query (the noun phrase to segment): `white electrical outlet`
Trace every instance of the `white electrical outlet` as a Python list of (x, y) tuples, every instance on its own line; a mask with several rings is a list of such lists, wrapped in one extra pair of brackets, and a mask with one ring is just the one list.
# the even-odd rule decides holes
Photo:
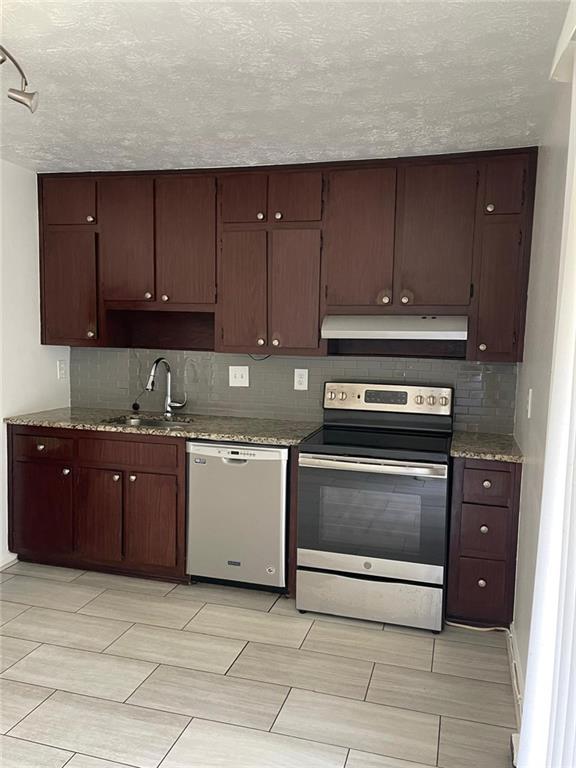
[(249, 366), (229, 366), (229, 387), (249, 387)]
[(527, 396), (526, 405), (527, 418), (531, 420), (532, 408), (533, 389), (529, 388)]
[(67, 364), (66, 360), (57, 360), (57, 376), (58, 380), (66, 381), (68, 377), (68, 371)]
[(294, 369), (294, 390), (308, 390), (308, 369)]

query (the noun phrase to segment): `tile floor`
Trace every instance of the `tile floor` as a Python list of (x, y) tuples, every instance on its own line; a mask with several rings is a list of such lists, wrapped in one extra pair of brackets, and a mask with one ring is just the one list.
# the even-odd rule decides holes
[(208, 585), (188, 586), (20, 563), (3, 571), (0, 580), (0, 762), (3, 768), (380, 768), (510, 768), (509, 736), (517, 728), (504, 634), (480, 633), (449, 627), (440, 635), (388, 625), (296, 612), (294, 601), (265, 592)]

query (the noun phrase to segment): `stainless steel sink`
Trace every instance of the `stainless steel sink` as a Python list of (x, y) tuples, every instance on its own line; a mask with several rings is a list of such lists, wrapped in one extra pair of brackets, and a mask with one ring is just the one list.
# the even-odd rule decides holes
[(177, 429), (184, 428), (192, 424), (193, 420), (191, 417), (180, 416), (178, 419), (166, 419), (162, 417), (156, 417), (132, 415), (126, 415), (105, 420), (102, 422), (110, 425), (137, 426), (164, 429)]

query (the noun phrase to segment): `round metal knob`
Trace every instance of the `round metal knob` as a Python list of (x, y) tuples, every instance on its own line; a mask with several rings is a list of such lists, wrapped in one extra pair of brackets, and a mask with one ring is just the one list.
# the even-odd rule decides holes
[(152, 298), (152, 293), (147, 291), (147, 292), (144, 293), (144, 298), (147, 299), (147, 300)]
[(87, 338), (91, 338), (90, 339), (95, 337), (95, 335), (94, 331), (90, 330), (86, 333)]
[(363, 567), (368, 570), (372, 569), (372, 564), (370, 561), (366, 561), (363, 563)]
[(112, 478), (114, 482), (118, 482), (120, 479), (120, 474), (113, 474)]
[(36, 447), (37, 451), (41, 452), (45, 450), (45, 445), (43, 444), (38, 444)]
[(279, 220), (283, 218), (283, 214), (279, 211), (277, 211), (276, 213), (275, 211), (274, 218), (277, 220)]
[(485, 588), (487, 585), (487, 583), (485, 579), (479, 579), (477, 583), (480, 588)]
[(86, 217), (86, 221), (90, 223), (94, 222), (94, 216), (90, 215), (89, 215), (87, 216)]
[(133, 474), (129, 475), (129, 481), (131, 482), (135, 482), (137, 478), (137, 476)]
[(264, 220), (265, 216), (263, 212), (258, 212), (256, 216), (257, 219), (260, 220)]
[(494, 212), (495, 208), (495, 205), (491, 203), (490, 203), (486, 205), (486, 211), (492, 213), (490, 212)]
[(390, 302), (390, 297), (386, 295), (382, 297), (381, 302), (384, 304), (389, 304)]
[(420, 395), (416, 395), (414, 399), (416, 404), (418, 405), (422, 405), (424, 402), (424, 396)]
[(484, 480), (482, 484), (485, 489), (489, 489), (492, 487), (492, 483), (490, 480), (486, 479), (487, 480)]
[(336, 397), (336, 393), (333, 391), (328, 391), (327, 394), (327, 399), (332, 400), (334, 400)]
[(427, 402), (430, 406), (434, 406), (436, 403), (436, 397), (432, 395), (431, 395), (427, 397)]
[(62, 471), (62, 475), (67, 476), (70, 474), (71, 470), (68, 468), (64, 468)]
[(449, 405), (449, 398), (446, 396), (441, 396), (439, 399), (439, 401), (440, 405), (444, 406), (444, 407)]
[(410, 300), (408, 296), (402, 296), (401, 299), (401, 303), (406, 305), (407, 304), (408, 304)]
[(484, 525), (482, 525), (479, 530), (480, 530), (480, 533), (484, 535), (488, 533), (489, 529), (488, 526)]
[(481, 343), (480, 345), (479, 343), (478, 349), (481, 351), (485, 351), (487, 350), (487, 346), (485, 343)]
[(265, 339), (263, 338), (258, 338), (257, 341), (257, 345), (259, 346), (263, 346), (265, 343)]
[(340, 392), (339, 394), (339, 398), (342, 402), (343, 401), (347, 399), (347, 393), (345, 392)]
[(279, 340), (277, 339), (273, 339), (272, 344), (273, 346), (278, 347), (280, 344)]
[(165, 294), (164, 293), (161, 297), (161, 300), (164, 302), (168, 302), (169, 300), (169, 296)]

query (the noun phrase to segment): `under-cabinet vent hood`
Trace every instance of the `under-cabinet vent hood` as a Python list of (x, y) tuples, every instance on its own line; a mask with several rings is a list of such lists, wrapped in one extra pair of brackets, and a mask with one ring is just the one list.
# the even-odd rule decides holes
[(321, 335), (323, 339), (361, 339), (416, 340), (466, 340), (468, 333), (468, 317), (462, 316), (379, 315), (362, 315), (346, 316), (332, 315), (325, 317), (322, 324)]

